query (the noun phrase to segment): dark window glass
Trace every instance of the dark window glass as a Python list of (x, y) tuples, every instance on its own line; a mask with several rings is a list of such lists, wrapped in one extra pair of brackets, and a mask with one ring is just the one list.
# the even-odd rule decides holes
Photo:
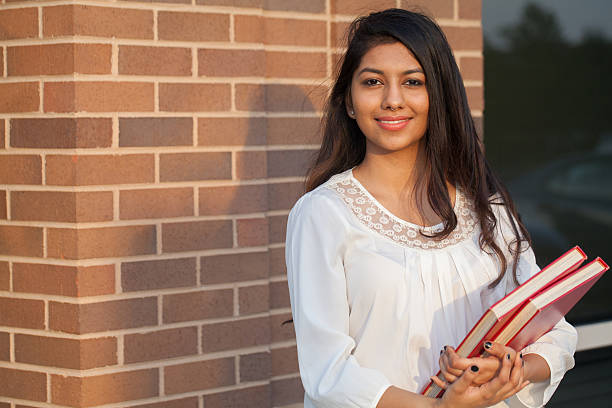
[[(598, 255), (612, 265), (612, 25), (608, 22), (612, 13), (612, 2), (605, 0), (547, 0), (531, 1), (483, 0), (483, 28), (485, 35), (484, 59), (485, 65), (485, 100), (484, 131), (487, 156), (495, 169), (499, 171), (515, 199), (521, 216), (532, 236), (534, 250), (540, 265), (545, 265), (574, 245), (581, 245), (591, 260)], [(612, 272), (608, 272), (566, 318), (576, 324), (612, 319)]]

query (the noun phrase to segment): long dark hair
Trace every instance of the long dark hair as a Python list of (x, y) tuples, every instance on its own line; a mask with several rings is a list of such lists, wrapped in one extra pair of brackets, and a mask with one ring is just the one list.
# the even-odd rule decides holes
[(444, 222), (443, 230), (431, 236), (440, 239), (449, 235), (458, 224), (446, 186), (447, 180), (460, 188), (473, 203), (481, 229), (479, 242), (481, 249), (497, 257), (501, 265), (501, 272), (491, 286), (496, 285), (503, 277), (508, 265), (505, 255), (494, 239), (497, 221), (491, 205), (503, 205), (516, 238), (508, 246), (508, 251), (513, 257), (513, 279), (518, 282), (516, 275), (519, 255), (531, 245), (529, 234), (519, 218), (509, 193), (487, 163), (471, 115), (463, 82), (450, 47), (443, 32), (433, 20), (421, 13), (398, 9), (389, 9), (358, 18), (348, 28), (347, 50), (342, 60), (330, 95), (327, 100), (322, 121), (323, 140), (314, 164), (309, 171), (306, 180), (306, 190), (310, 191), (327, 181), (331, 176), (349, 169), (361, 163), (365, 157), (366, 139), (356, 122), (348, 116), (346, 106), (347, 95), (350, 91), (352, 78), (363, 57), (370, 49), (379, 44), (400, 42), (410, 50), (424, 70), (429, 98), (428, 125), (424, 137), (425, 168), (418, 179), (415, 192), (426, 188), (429, 205)]

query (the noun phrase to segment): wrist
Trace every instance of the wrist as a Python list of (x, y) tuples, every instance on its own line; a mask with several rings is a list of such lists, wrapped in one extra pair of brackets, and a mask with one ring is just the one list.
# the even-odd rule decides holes
[(547, 381), (550, 377), (550, 368), (547, 362), (544, 358), (537, 354), (527, 354), (523, 356), (524, 366), (524, 379), (529, 381), (533, 383)]

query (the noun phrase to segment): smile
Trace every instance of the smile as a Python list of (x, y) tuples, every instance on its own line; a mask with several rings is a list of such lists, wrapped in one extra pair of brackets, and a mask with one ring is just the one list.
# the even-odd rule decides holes
[(398, 117), (394, 118), (388, 117), (382, 118), (376, 118), (378, 126), (386, 130), (399, 130), (403, 128), (408, 124), (411, 119), (410, 117)]

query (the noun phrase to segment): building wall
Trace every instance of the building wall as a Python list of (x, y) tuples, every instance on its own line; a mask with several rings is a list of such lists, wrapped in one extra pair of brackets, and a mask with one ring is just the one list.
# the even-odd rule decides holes
[[(359, 13), (390, 7), (407, 7), (416, 3), (397, 0), (307, 0), (23, 1), (2, 0), (0, 8), (0, 408), (88, 406), (168, 408), (287, 406), (302, 401), (292, 326), (280, 324), (291, 317), (283, 257), (286, 216), (301, 192), (306, 165), (317, 148), (320, 111), (347, 24)], [(481, 0), (416, 1), (430, 10), (447, 33), (464, 75), (474, 116), (480, 121), (483, 109)]]

